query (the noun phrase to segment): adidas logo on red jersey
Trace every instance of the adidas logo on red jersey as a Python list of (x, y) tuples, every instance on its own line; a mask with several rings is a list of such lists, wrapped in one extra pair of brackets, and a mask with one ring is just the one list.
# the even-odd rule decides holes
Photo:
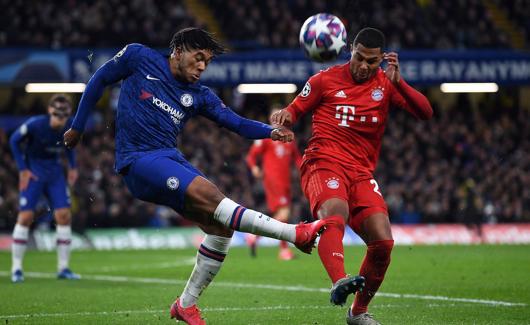
[(335, 95), (335, 97), (344, 98), (346, 98), (347, 97), (343, 90), (338, 91)]

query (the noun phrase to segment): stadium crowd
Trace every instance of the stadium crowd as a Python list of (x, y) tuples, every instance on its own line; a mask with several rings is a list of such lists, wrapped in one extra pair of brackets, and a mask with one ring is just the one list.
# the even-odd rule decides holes
[[(449, 1), (419, 0), (393, 1), (344, 0), (326, 1), (294, 0), (290, 1), (272, 0), (263, 1), (241, 0), (201, 0), (212, 12), (222, 32), (234, 48), (254, 48), (259, 47), (294, 48), (298, 47), (298, 32), (305, 19), (316, 12), (327, 12), (335, 14), (342, 18), (349, 30), (357, 30), (366, 25), (377, 26), (387, 35), (389, 47), (394, 49), (407, 48), (453, 49), (458, 48), (502, 48), (510, 46), (507, 33), (496, 26), (490, 13), (481, 0)], [(0, 7), (4, 9), (4, 18), (0, 22), (0, 46), (36, 46), (56, 48), (69, 47), (119, 47), (126, 43), (137, 42), (156, 47), (167, 47), (167, 35), (185, 26), (200, 26), (203, 22), (195, 18), (183, 1), (168, 1), (136, 0), (132, 1), (110, 0), (85, 1), (81, 0), (36, 2), (30, 6), (23, 0), (0, 0)], [(524, 0), (495, 1), (496, 7), (514, 20), (515, 27), (523, 31), (529, 29), (530, 14)]]
[[(524, 184), (530, 184), (530, 114), (528, 108), (520, 108), (517, 91), (505, 89), (502, 93), (484, 97), (479, 103), (471, 103), (466, 95), (462, 95), (454, 105), (440, 109), (434, 100), (435, 117), (432, 121), (418, 123), (406, 114), (395, 112), (389, 122), (376, 175), (387, 201), (392, 220), (403, 223), (426, 222), (507, 222), (530, 221), (530, 189)], [(349, 30), (356, 30), (365, 25), (376, 26), (386, 32), (389, 48), (406, 48), (454, 49), (462, 48), (510, 48), (506, 34), (497, 28), (490, 13), (481, 0), (449, 1), (420, 0), (386, 1), (345, 0), (327, 1), (290, 0), (242, 1), (200, 0), (211, 9), (223, 32), (234, 48), (298, 48), (298, 31), (304, 20), (316, 12), (335, 13), (345, 20)], [(167, 36), (184, 26), (202, 26), (182, 1), (116, 0), (35, 2), (30, 6), (23, 0), (0, 0), (5, 19), (0, 20), (0, 46), (27, 46), (53, 48), (74, 47), (118, 47), (129, 42), (138, 42), (157, 47), (167, 47)], [(95, 112), (93, 127), (85, 136), (78, 152), (80, 177), (73, 191), (74, 227), (155, 226), (186, 223), (172, 211), (133, 199), (120, 177), (114, 173), (113, 99), (106, 98), (106, 107)], [(206, 118), (188, 123), (181, 149), (190, 160), (233, 199), (261, 211), (266, 210), (261, 184), (252, 180), (244, 161), (250, 142), (225, 130), (210, 127)], [(8, 145), (8, 133), (0, 127), (0, 229), (11, 230), (17, 214), (18, 188), (18, 173)], [(38, 97), (29, 97), (21, 88), (14, 88), (0, 109), (2, 115), (20, 114), (25, 116), (45, 113), (45, 101)], [(524, 32), (530, 30), (530, 11), (525, 0), (494, 1)], [(270, 98), (248, 96), (243, 106), (235, 104), (242, 115), (266, 121)], [(307, 205), (295, 177), (293, 216), (309, 216)], [(309, 122), (297, 130), (298, 144), (303, 147), (310, 134)]]
[[(484, 97), (479, 103), (471, 103), (466, 95), (461, 95), (453, 106), (441, 109), (434, 100), (435, 118), (430, 122), (417, 121), (404, 112), (394, 111), (388, 123), (376, 177), (387, 200), (392, 221), (397, 223), (490, 222), (513, 222), (530, 221), (530, 191), (525, 184), (530, 184), (530, 156), (524, 153), (530, 152), (530, 110), (517, 107), (517, 94), (506, 92)], [(80, 230), (86, 227), (145, 226), (161, 226), (185, 224), (184, 220), (171, 210), (134, 200), (113, 168), (114, 160), (113, 110), (109, 107), (95, 111), (93, 128), (85, 135), (82, 146), (77, 149), (80, 177), (73, 191), (74, 227)], [(188, 122), (180, 148), (190, 161), (215, 182), (226, 193), (243, 204), (266, 211), (261, 184), (253, 181), (245, 164), (244, 157), (251, 143), (235, 134), (213, 127), (207, 119), (197, 118)], [(8, 134), (0, 130), (0, 220), (0, 228), (11, 229), (16, 217), (18, 195), (16, 167), (8, 147)], [(253, 96), (245, 99), (240, 114), (265, 121), (269, 98)], [(294, 216), (309, 216), (307, 205), (295, 176), (294, 193)], [(303, 148), (310, 135), (309, 120), (296, 130), (299, 145)]]
[(235, 40), (234, 45), (238, 47), (289, 47), (293, 48), (298, 46), (298, 32), (305, 19), (318, 12), (328, 12), (341, 17), (349, 30), (358, 30), (364, 26), (378, 26), (387, 36), (389, 47), (394, 49), (407, 48), (453, 49), (458, 48), (501, 48), (509, 46), (507, 35), (497, 28), (480, 0), (456, 1), (421, 1), (417, 0), (397, 1), (365, 1), (361, 0), (317, 1), (298, 0), (290, 1), (271, 0), (259, 2), (248, 0), (240, 1), (208, 0), (209, 5), (213, 8), (217, 17), (227, 34), (228, 39)]

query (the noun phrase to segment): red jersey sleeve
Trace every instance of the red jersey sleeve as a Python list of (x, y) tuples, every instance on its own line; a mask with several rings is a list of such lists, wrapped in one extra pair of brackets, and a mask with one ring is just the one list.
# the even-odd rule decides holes
[(252, 168), (257, 165), (257, 161), (260, 156), (262, 155), (264, 150), (265, 144), (263, 140), (257, 140), (256, 139), (250, 148), (246, 158), (247, 167)]
[(391, 85), (393, 89), (391, 100), (391, 104), (405, 110), (409, 112), (417, 118), (421, 119), (426, 120), (431, 118), (433, 114), (433, 110), (427, 98), (421, 93), (409, 85), (401, 78), (397, 86)]
[(322, 82), (322, 72), (312, 76), (306, 83), (303, 89), (293, 101), (286, 109), (292, 116), (292, 123), (294, 124), (301, 116), (315, 108), (319, 104), (321, 99), (322, 89), (321, 90)]

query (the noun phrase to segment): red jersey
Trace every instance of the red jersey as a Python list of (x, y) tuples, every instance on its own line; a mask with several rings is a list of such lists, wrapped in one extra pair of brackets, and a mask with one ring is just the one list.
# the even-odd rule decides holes
[[(386, 76), (380, 67), (375, 76), (363, 83), (355, 83), (349, 69), (349, 63), (345, 64), (334, 66), (315, 75), (310, 78), (301, 92), (287, 108), (293, 118), (293, 124), (302, 114), (312, 111), (313, 134), (304, 155), (304, 162), (316, 158), (322, 158), (334, 161), (342, 165), (346, 170), (357, 174), (356, 178), (362, 179), (371, 178), (377, 163), (390, 105), (407, 110), (417, 117), (429, 118), (433, 111), (427, 101), (428, 107), (412, 107), (401, 94), (410, 95), (404, 90), (398, 90)], [(401, 79), (400, 88), (410, 87)]]
[(290, 177), (291, 171), (290, 169), (293, 162), (299, 167), (301, 162), (301, 156), (296, 146), (295, 142), (285, 143), (278, 141), (274, 141), (270, 139), (265, 139), (261, 140), (256, 140), (250, 149), (246, 159), (249, 167), (251, 168), (257, 164), (258, 157), (261, 156), (262, 160), (261, 166), (263, 171), (264, 183), (267, 186), (283, 188), (288, 187), (290, 188)]

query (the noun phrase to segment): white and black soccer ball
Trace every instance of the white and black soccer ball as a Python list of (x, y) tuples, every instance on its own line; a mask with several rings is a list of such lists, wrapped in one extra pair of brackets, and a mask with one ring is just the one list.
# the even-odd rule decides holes
[(302, 48), (307, 56), (311, 59), (320, 62), (325, 62), (335, 60), (342, 52), (346, 50), (347, 34), (345, 27), (339, 18), (333, 15), (325, 13), (319, 13), (308, 18), (302, 26), (299, 36), (299, 40)]

